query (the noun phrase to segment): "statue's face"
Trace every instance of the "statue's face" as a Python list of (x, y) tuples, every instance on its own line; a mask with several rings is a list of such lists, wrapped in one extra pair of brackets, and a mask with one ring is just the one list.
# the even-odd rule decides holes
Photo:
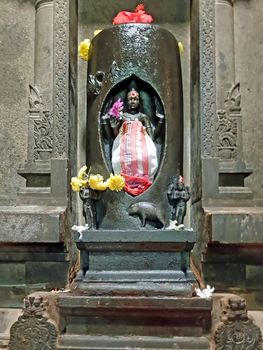
[(137, 110), (139, 106), (139, 97), (138, 93), (132, 92), (129, 94), (128, 94), (127, 98), (127, 102), (129, 110)]

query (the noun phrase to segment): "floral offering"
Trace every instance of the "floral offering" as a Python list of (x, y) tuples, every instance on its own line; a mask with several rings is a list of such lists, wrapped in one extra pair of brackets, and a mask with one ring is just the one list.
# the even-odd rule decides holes
[(124, 189), (125, 185), (125, 180), (123, 176), (119, 175), (115, 175), (111, 174), (109, 179), (107, 180), (108, 186), (111, 191), (116, 191), (118, 192)]
[(90, 174), (90, 170), (87, 174), (87, 166), (83, 166), (79, 171), (77, 176), (71, 178), (71, 187), (74, 192), (79, 192), (84, 189), (87, 188), (98, 191), (104, 191), (108, 189), (112, 191), (116, 191), (117, 192), (123, 190), (125, 186), (125, 180), (123, 176), (117, 174), (115, 175), (111, 174), (108, 180), (104, 181), (103, 175), (97, 174)]
[(80, 42), (78, 49), (79, 55), (79, 57), (86, 61), (88, 60), (89, 55), (90, 45), (91, 43), (89, 39), (85, 39), (85, 40)]
[(112, 106), (110, 109), (109, 114), (112, 117), (118, 119), (120, 119), (122, 115), (123, 105), (123, 101), (120, 100), (122, 99), (118, 99)]
[(114, 25), (118, 24), (133, 23), (149, 23), (153, 22), (153, 20), (152, 16), (146, 13), (145, 9), (143, 4), (139, 4), (135, 9), (135, 11), (133, 12), (123, 11), (119, 12), (115, 18), (113, 19), (113, 23)]

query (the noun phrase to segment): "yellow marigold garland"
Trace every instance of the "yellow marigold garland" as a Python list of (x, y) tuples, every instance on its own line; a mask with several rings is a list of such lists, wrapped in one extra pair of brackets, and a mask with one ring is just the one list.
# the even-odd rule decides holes
[(108, 186), (111, 191), (118, 191), (116, 192), (123, 190), (123, 189), (125, 185), (125, 180), (123, 176), (119, 175), (115, 175), (111, 174), (109, 179), (107, 180)]

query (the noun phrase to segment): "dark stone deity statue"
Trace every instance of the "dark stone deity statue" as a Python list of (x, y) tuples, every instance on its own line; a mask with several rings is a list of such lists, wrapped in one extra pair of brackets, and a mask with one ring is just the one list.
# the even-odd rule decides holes
[[(149, 116), (141, 112), (142, 102), (140, 98), (140, 94), (134, 87), (127, 92), (126, 107), (124, 112), (114, 113), (114, 106), (109, 110), (107, 114), (102, 117), (102, 126), (105, 137), (109, 140), (114, 139), (111, 152), (111, 165), (114, 173), (121, 174), (125, 179), (126, 184), (125, 191), (132, 195), (136, 196), (142, 193), (150, 187), (157, 171), (158, 165), (157, 148), (154, 142), (160, 135), (164, 122), (164, 116), (157, 112), (155, 114), (157, 122), (154, 132)], [(122, 103), (119, 99), (113, 106), (118, 105), (122, 108)]]
[[(96, 204), (97, 213), (90, 209), (96, 222), (91, 225), (99, 229), (149, 229), (166, 227), (169, 219), (170, 204), (167, 195), (167, 189), (169, 182), (172, 177), (183, 173), (183, 107), (180, 56), (177, 41), (171, 33), (155, 25), (143, 24), (128, 24), (115, 26), (102, 31), (92, 40), (88, 65), (87, 138), (87, 165), (91, 167), (93, 173), (101, 174), (104, 178), (108, 178), (110, 174), (121, 174), (125, 179), (125, 190), (117, 193), (108, 190), (102, 193), (101, 198)], [(146, 207), (140, 203), (147, 203), (147, 216), (143, 215)], [(107, 54), (104, 53), (107, 46)]]
[(186, 212), (186, 203), (190, 198), (189, 186), (185, 186), (184, 181), (182, 176), (177, 176), (170, 185), (167, 193), (169, 201), (172, 207), (171, 220), (176, 220), (177, 224), (178, 225), (184, 224), (183, 223), (183, 222)]
[(99, 191), (95, 191), (89, 188), (85, 188), (87, 189), (82, 189), (79, 193), (80, 197), (83, 202), (83, 217), (84, 215), (86, 225), (91, 229), (96, 229), (96, 221), (97, 223), (96, 216), (96, 201), (97, 201), (101, 198), (101, 194)]

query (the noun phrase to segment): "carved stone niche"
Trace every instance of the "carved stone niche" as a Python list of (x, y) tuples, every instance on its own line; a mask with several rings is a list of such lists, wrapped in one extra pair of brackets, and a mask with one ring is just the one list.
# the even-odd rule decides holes
[(173, 176), (183, 174), (183, 107), (181, 69), (180, 59), (177, 41), (171, 33), (166, 30), (154, 25), (144, 24), (128, 24), (115, 26), (102, 31), (92, 40), (88, 68), (87, 142), (87, 165), (91, 167), (91, 173), (99, 173), (107, 179), (113, 171), (111, 159), (113, 139), (106, 138), (103, 131), (103, 117), (109, 110), (113, 103), (120, 98), (125, 104), (128, 90), (132, 87), (139, 91), (141, 103), (141, 112), (149, 117), (153, 134), (158, 126), (157, 113), (164, 116), (162, 129), (154, 143), (157, 150), (158, 162), (158, 168), (152, 180), (152, 185), (143, 193), (135, 197), (123, 191), (119, 193), (108, 191), (104, 193), (101, 201), (97, 203), (97, 227), (103, 229), (125, 229), (138, 227), (138, 219), (129, 215), (127, 210), (132, 204), (140, 202), (149, 202), (156, 206), (158, 211), (163, 211), (164, 215), (169, 215), (169, 204), (167, 200), (167, 188)]
[[(155, 172), (147, 175), (151, 180), (139, 195), (127, 190), (118, 192), (108, 190), (101, 192), (99, 197), (90, 191), (84, 201), (88, 226), (87, 230), (81, 232), (80, 237), (75, 231), (75, 240), (81, 252), (81, 269), (76, 279), (76, 292), (91, 295), (124, 295), (171, 296), (178, 295), (191, 298), (194, 288), (195, 280), (190, 268), (190, 252), (196, 242), (196, 233), (191, 230), (175, 229), (166, 230), (171, 214), (172, 209), (169, 202), (167, 192), (173, 178), (183, 174), (183, 101), (180, 57), (177, 40), (170, 32), (156, 25), (144, 24), (122, 24), (104, 30), (92, 39), (88, 64), (87, 139), (87, 148), (86, 152), (87, 164), (93, 174), (100, 174), (107, 179), (111, 173), (119, 174), (113, 155), (119, 146), (119, 158), (123, 161), (128, 172), (119, 171), (129, 176), (129, 166), (139, 168), (143, 162), (139, 156), (129, 164), (130, 158), (129, 142), (121, 140), (119, 145), (115, 143), (129, 132), (132, 145), (145, 152), (146, 147), (143, 143), (151, 142), (151, 150), (154, 149), (156, 163)], [(114, 103), (120, 99), (124, 104), (122, 119), (110, 120), (109, 113)], [(133, 97), (136, 101), (134, 114), (128, 98)], [(136, 136), (135, 141), (131, 138), (133, 131)], [(146, 153), (150, 155), (150, 146)], [(146, 163), (150, 167), (148, 159)]]
[(217, 149), (220, 160), (219, 167), (219, 186), (244, 187), (244, 179), (252, 173), (252, 169), (248, 167), (243, 159), (242, 123), (241, 106), (241, 102), (240, 83), (235, 83), (227, 93), (223, 109), (217, 110), (217, 127), (216, 127), (218, 136)]
[(235, 296), (236, 297), (226, 298), (222, 299), (221, 304), (221, 308), (222, 312), (221, 317), (221, 321), (218, 325), (215, 332), (215, 338), (216, 350), (230, 350), (235, 349), (246, 350), (250, 349), (257, 350), (262, 350), (262, 337), (260, 329), (258, 326), (254, 325), (252, 321), (248, 317), (245, 299)]
[[(26, 187), (33, 188), (50, 188), (51, 158), (53, 147), (53, 113), (49, 110), (45, 109), (39, 89), (36, 87), (29, 85), (30, 90), (29, 103), (28, 132), (28, 141), (27, 160), (25, 163), (24, 167), (18, 170), (18, 174), (22, 176), (26, 179)], [(22, 188), (19, 193), (23, 193)]]

